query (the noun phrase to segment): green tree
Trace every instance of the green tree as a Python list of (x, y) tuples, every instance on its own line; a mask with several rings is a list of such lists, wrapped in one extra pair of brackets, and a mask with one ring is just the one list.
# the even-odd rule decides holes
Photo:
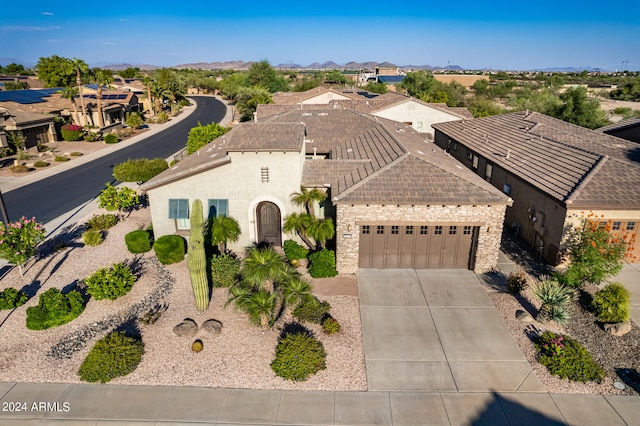
[(114, 81), (113, 75), (111, 71), (96, 68), (91, 72), (93, 80), (97, 83), (97, 95), (96, 93), (98, 111), (99, 125), (100, 128), (104, 127), (104, 118), (102, 110), (102, 99), (103, 87), (111, 87), (111, 85)]
[(129, 112), (131, 113), (127, 113), (126, 117), (126, 121), (125, 121), (127, 126), (133, 129), (137, 129), (143, 126), (144, 122), (144, 121), (140, 114), (136, 112)]
[(559, 96), (563, 104), (550, 108), (547, 114), (560, 119), (586, 128), (593, 129), (604, 126), (608, 123), (606, 116), (606, 112), (601, 109), (598, 100), (588, 98), (586, 88), (582, 87), (569, 89), (564, 93)]
[(263, 248), (250, 247), (247, 251), (240, 271), (242, 279), (253, 286), (254, 288), (263, 289), (273, 294), (275, 287), (275, 283), (283, 280), (291, 274), (291, 270), (284, 257), (274, 250), (272, 246)]
[(71, 59), (54, 55), (47, 57), (41, 57), (35, 67), (36, 72), (39, 80), (43, 82), (46, 87), (52, 88), (73, 86), (75, 74), (74, 73), (74, 63)]
[(78, 88), (81, 107), (84, 122), (81, 124), (84, 126), (89, 125), (83, 94), (83, 83), (82, 78), (87, 74), (89, 70), (88, 65), (84, 61), (80, 59), (74, 58), (72, 61), (73, 71), (75, 75), (75, 81)]
[(0, 257), (11, 263), (18, 265), (20, 273), (23, 276), (23, 266), (31, 257), (35, 255), (37, 245), (44, 240), (45, 235), (45, 231), (42, 224), (35, 221), (35, 218), (27, 219), (25, 216), (16, 221), (8, 224), (0, 223)]
[(210, 220), (210, 229), (211, 243), (217, 246), (219, 253), (225, 253), (227, 242), (234, 242), (238, 241), (241, 231), (238, 222), (233, 218), (225, 216), (218, 216)]
[(284, 225), (283, 227), (285, 232), (290, 233), (296, 233), (301, 239), (309, 249), (313, 249), (315, 245), (310, 239), (307, 233), (307, 231), (311, 224), (315, 220), (310, 214), (302, 213), (291, 213), (285, 217)]
[(106, 188), (102, 190), (98, 197), (98, 206), (107, 210), (108, 211), (117, 211), (121, 212), (129, 211), (139, 204), (139, 199), (136, 191), (128, 187), (123, 187), (120, 189), (113, 187), (110, 183), (106, 183)]
[(426, 71), (422, 70), (415, 72), (408, 72), (399, 87), (403, 89), (411, 96), (418, 97), (419, 92), (429, 93), (433, 86), (438, 83), (432, 75)]
[(331, 70), (326, 73), (324, 79), (324, 83), (327, 84), (332, 84), (345, 85), (347, 82), (347, 78), (338, 70)]
[(326, 242), (332, 238), (335, 234), (335, 229), (331, 218), (326, 218), (324, 219), (316, 219), (312, 221), (310, 225), (307, 229), (307, 234), (316, 241), (316, 249), (320, 249), (325, 248)]
[(297, 206), (303, 206), (308, 214), (315, 218), (315, 204), (325, 200), (327, 196), (327, 193), (317, 188), (308, 189), (301, 186), (301, 192), (296, 192), (291, 195), (291, 201)]
[(64, 88), (59, 92), (61, 97), (65, 99), (68, 99), (72, 105), (75, 115), (73, 116), (78, 117), (78, 113), (77, 106), (75, 100), (75, 98), (78, 94), (78, 88), (73, 86), (68, 86)]
[(261, 61), (252, 63), (252, 64), (248, 71), (247, 78), (247, 86), (260, 86), (265, 88), (272, 93), (279, 91), (288, 91), (288, 85), (284, 77), (278, 75), (274, 68), (269, 63), (266, 59)]
[(219, 82), (219, 87), (221, 92), (227, 99), (231, 101), (235, 101), (240, 89), (248, 85), (248, 78), (246, 73), (241, 73), (237, 72), (228, 76)]
[(466, 106), (475, 118), (501, 114), (503, 112), (501, 108), (495, 103), (491, 100), (484, 97), (477, 97), (477, 96), (467, 101)]
[(258, 104), (269, 104), (273, 103), (271, 93), (266, 88), (259, 86), (253, 86), (249, 87), (244, 87), (239, 90), (236, 96), (236, 107), (241, 116), (240, 121), (249, 121), (253, 119), (253, 114), (256, 110)]
[(368, 83), (362, 87), (365, 90), (370, 92), (375, 93), (383, 94), (388, 92), (388, 88), (386, 84), (374, 82), (373, 81)]
[(206, 145), (224, 134), (230, 130), (229, 128), (221, 126), (216, 123), (211, 123), (205, 126), (198, 122), (198, 125), (190, 130), (188, 136), (186, 148), (187, 148), (187, 154), (190, 155), (194, 153)]

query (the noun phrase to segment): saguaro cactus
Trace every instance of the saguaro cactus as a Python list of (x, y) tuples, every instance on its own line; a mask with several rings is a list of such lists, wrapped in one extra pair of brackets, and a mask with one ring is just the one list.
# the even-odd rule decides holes
[(203, 210), (201, 201), (197, 199), (193, 201), (190, 219), (190, 234), (188, 250), (188, 264), (196, 305), (197, 311), (203, 311), (207, 309), (209, 302), (209, 291), (206, 268), (206, 259), (204, 243)]

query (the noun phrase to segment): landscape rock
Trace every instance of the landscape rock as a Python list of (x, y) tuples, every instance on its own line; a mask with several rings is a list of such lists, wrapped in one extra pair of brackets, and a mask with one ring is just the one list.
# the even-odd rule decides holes
[(534, 321), (534, 318), (527, 312), (523, 310), (517, 310), (515, 314), (516, 318), (517, 319), (522, 322), (526, 323), (530, 323)]
[(603, 329), (609, 333), (615, 336), (622, 336), (630, 332), (632, 327), (630, 322), (621, 322), (623, 323), (604, 324)]
[(222, 330), (223, 324), (219, 321), (214, 319), (210, 319), (202, 323), (201, 328), (203, 331), (209, 334), (216, 335), (220, 334)]
[(198, 332), (198, 327), (197, 323), (193, 320), (187, 318), (181, 323), (175, 326), (173, 329), (174, 334), (181, 336), (194, 337)]

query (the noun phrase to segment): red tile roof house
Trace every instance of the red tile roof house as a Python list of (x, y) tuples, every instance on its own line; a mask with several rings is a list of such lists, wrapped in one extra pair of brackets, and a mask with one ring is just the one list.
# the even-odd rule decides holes
[(485, 272), (496, 266), (506, 207), (512, 203), (510, 198), (447, 155), (409, 125), (343, 109), (312, 108), (286, 112), (253, 122), (237, 124), (232, 130), (141, 186), (149, 198), (155, 237), (170, 234), (185, 234), (188, 227), (188, 211), (194, 199), (200, 199), (210, 215), (226, 214), (238, 220), (242, 231), (241, 239), (228, 247), (238, 252), (251, 243), (265, 241), (279, 246), (284, 239), (297, 237), (284, 234), (282, 227), (285, 216), (302, 210), (291, 202), (291, 194), (303, 187), (324, 189), (328, 194), (328, 201), (318, 208), (318, 214), (333, 218), (336, 226), (335, 244), (338, 271), (343, 274), (356, 273), (359, 267), (384, 268), (410, 267), (423, 268), (462, 268)]
[(540, 255), (553, 264), (559, 262), (567, 233), (587, 216), (599, 222), (608, 222), (614, 234), (624, 237), (629, 243), (628, 260), (640, 259), (640, 241), (637, 237), (640, 226), (640, 149), (636, 143), (568, 123), (542, 114), (525, 111), (461, 121), (435, 124), (435, 143), (467, 167), (515, 200), (506, 213), (506, 226), (521, 235)]

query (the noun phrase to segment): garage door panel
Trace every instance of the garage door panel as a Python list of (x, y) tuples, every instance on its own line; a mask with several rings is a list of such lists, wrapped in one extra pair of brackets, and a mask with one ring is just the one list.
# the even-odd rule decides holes
[(414, 226), (401, 226), (400, 229), (401, 243), (399, 257), (399, 268), (414, 268), (414, 256), (415, 252), (414, 245), (416, 241)]
[(444, 252), (443, 248), (445, 239), (443, 234), (445, 226), (440, 225), (430, 226), (429, 232), (430, 238), (430, 245), (428, 255), (428, 261), (427, 268), (441, 268), (442, 263), (442, 259)]

